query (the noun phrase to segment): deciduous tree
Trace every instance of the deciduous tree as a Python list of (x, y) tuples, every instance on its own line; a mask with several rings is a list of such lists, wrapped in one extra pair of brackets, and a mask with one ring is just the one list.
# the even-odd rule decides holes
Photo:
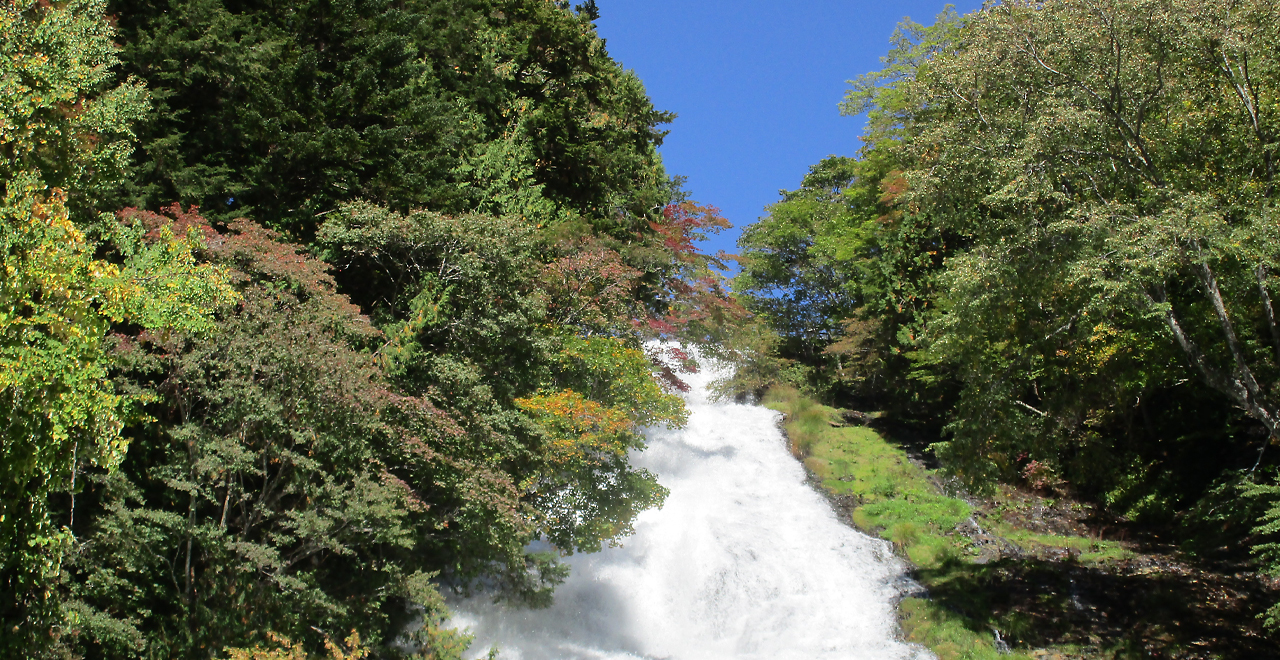
[[(85, 225), (94, 221), (94, 196), (111, 185), (130, 149), (128, 120), (141, 114), (143, 98), (136, 84), (105, 87), (115, 53), (101, 3), (89, 0), (66, 3), (8, 2), (0, 7), (0, 87), (7, 99), (0, 117), (0, 178), (4, 197), (0, 204), (0, 401), (7, 418), (0, 455), (0, 609), (0, 646), (39, 652), (62, 617), (52, 590), (71, 542), (77, 474), (85, 468), (115, 469), (128, 447), (119, 430), (143, 398), (115, 390), (106, 377), (113, 360), (103, 347), (108, 326), (125, 321), (158, 332), (207, 330), (209, 311), (234, 297), (219, 270), (196, 264), (190, 252), (199, 246), (198, 237), (166, 231), (157, 243), (143, 247), (136, 232), (99, 228), (113, 242), (110, 261), (98, 257), (105, 248), (85, 234)], [(50, 518), (50, 499), (55, 493), (71, 495), (66, 519)]]

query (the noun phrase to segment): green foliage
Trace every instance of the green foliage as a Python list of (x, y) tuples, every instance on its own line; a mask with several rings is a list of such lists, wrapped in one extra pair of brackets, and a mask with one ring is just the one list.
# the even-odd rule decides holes
[[(910, 84), (927, 109), (917, 116), (909, 153), (916, 160), (903, 201), (932, 211), (937, 224), (967, 236), (969, 249), (947, 262), (929, 353), (938, 361), (957, 365), (965, 389), (957, 408), (954, 440), (939, 449), (975, 483), (994, 475), (989, 470), (1021, 451), (1060, 456), (1063, 446), (1087, 444), (1108, 421), (1110, 401), (1137, 399), (1187, 373), (1164, 365), (1190, 363), (1192, 373), (1270, 429), (1272, 404), (1256, 382), (1272, 380), (1274, 346), (1263, 331), (1274, 322), (1266, 306), (1267, 273), (1276, 238), (1264, 189), (1268, 178), (1267, 118), (1253, 113), (1249, 94), (1267, 94), (1272, 65), (1254, 55), (1267, 38), (1262, 8), (1191, 4), (1099, 6), (1052, 3), (1042, 9), (1014, 3), (984, 12), (965, 23), (966, 47), (938, 58)], [(1242, 82), (1231, 67), (1247, 56), (1254, 91), (1238, 97)], [(1100, 31), (1104, 23), (1136, 26), (1130, 33)], [(1202, 146), (1188, 152), (1191, 131)]]
[[(763, 311), (791, 300), (846, 296), (851, 309), (800, 325), (823, 337), (781, 345), (780, 354), (810, 366), (810, 384), (830, 396), (866, 402), (930, 424), (949, 418), (945, 440), (934, 447), (947, 469), (978, 491), (998, 480), (1020, 481), (1032, 462), (1053, 471), (1073, 487), (1134, 515), (1167, 522), (1195, 502), (1224, 470), (1250, 467), (1259, 454), (1257, 431), (1274, 440), (1278, 331), (1270, 296), (1278, 236), (1272, 206), (1275, 64), (1266, 47), (1277, 20), (1266, 3), (1012, 3), (993, 6), (963, 17), (947, 11), (930, 28), (906, 21), (895, 34), (884, 69), (853, 80), (842, 111), (869, 115), (865, 145), (832, 207), (810, 202), (824, 188), (806, 183), (745, 234), (747, 285), (795, 283), (796, 293), (747, 289), (748, 307)], [(766, 313), (769, 324), (786, 338), (797, 333)], [(812, 177), (842, 162), (830, 159), (814, 167)]]
[(902, 171), (911, 162), (901, 147), (910, 130), (913, 98), (892, 83), (910, 79), (914, 71), (953, 41), (960, 19), (949, 11), (930, 29), (908, 22), (896, 32), (887, 70), (851, 81), (854, 87), (841, 110), (849, 115), (870, 111), (861, 158), (830, 157), (812, 167), (799, 190), (784, 192), (782, 200), (768, 208), (771, 214), (743, 231), (743, 272), (733, 283), (747, 307), (783, 337), (778, 353), (812, 367), (806, 374), (807, 385), (837, 396), (853, 398), (928, 419), (946, 405), (951, 389), (944, 370), (918, 369), (926, 319), (934, 311), (938, 272), (944, 259), (961, 244), (957, 236), (936, 226), (918, 207), (904, 207), (899, 199), (907, 187)]
[(848, 265), (838, 258), (841, 253), (856, 255), (859, 251), (855, 209), (843, 194), (854, 181), (856, 161), (848, 158), (831, 157), (814, 166), (804, 179), (800, 190), (785, 193), (782, 200), (768, 207), (769, 214), (745, 229), (739, 243), (746, 251), (743, 272), (734, 282), (735, 290), (750, 297), (752, 311), (793, 342), (810, 346), (837, 332), (840, 320), (850, 316), (858, 298), (857, 281), (840, 280), (838, 270), (848, 270)]
[(561, 339), (560, 351), (556, 358), (557, 386), (571, 388), (602, 404), (626, 411), (625, 416), (634, 427), (646, 427), (664, 424), (673, 428), (682, 427), (687, 420), (688, 414), (681, 399), (669, 391), (653, 378), (653, 360), (641, 350), (620, 338), (606, 337), (581, 337), (569, 335)]
[(174, 201), (198, 205), (217, 220), (246, 214), (307, 240), (316, 229), (317, 218), (346, 201), (367, 200), (401, 212), (423, 208), (454, 214), (470, 211), (523, 216), (538, 224), (582, 219), (599, 231), (621, 237), (642, 228), (647, 209), (664, 204), (666, 180), (655, 148), (662, 134), (655, 128), (672, 117), (654, 110), (638, 79), (609, 58), (588, 19), (541, 0), (368, 0), (338, 4), (180, 0), (158, 3), (117, 0), (111, 9), (119, 15), (126, 73), (146, 82), (157, 103), (138, 131), (142, 142), (129, 203), (152, 207)]
[[(1243, 494), (1266, 507), (1265, 512), (1258, 518), (1259, 523), (1253, 531), (1262, 538), (1254, 547), (1253, 550), (1262, 563), (1264, 573), (1273, 578), (1280, 577), (1280, 531), (1280, 483), (1245, 483), (1243, 489)], [(1266, 613), (1265, 624), (1274, 631), (1280, 628), (1280, 602), (1272, 606)]]
[[(1245, 542), (1262, 509), (1237, 501), (1242, 475), (1276, 460), (1264, 450), (1280, 438), (1275, 382), (1280, 376), (1280, 328), (1271, 299), (1280, 238), (1274, 207), (1280, 61), (1272, 48), (1280, 20), (1271, 2), (1004, 2), (961, 17), (948, 10), (930, 28), (904, 21), (881, 70), (851, 81), (843, 112), (869, 116), (864, 145), (856, 163), (828, 158), (811, 172), (847, 171), (832, 190), (807, 182), (744, 234), (746, 303), (783, 337), (779, 356), (799, 360), (809, 388), (832, 400), (869, 402), (942, 436), (932, 447), (945, 469), (974, 491), (992, 492), (999, 481), (1058, 488), (1102, 502), (1114, 512), (1145, 523), (1180, 526), (1188, 550), (1219, 553), (1232, 537)], [(840, 297), (848, 308), (803, 320), (786, 305)], [(915, 528), (886, 526), (910, 538)], [(1267, 549), (1258, 551), (1264, 565), (1275, 560)]]
[[(121, 462), (128, 444), (119, 431), (145, 397), (116, 391), (106, 377), (114, 359), (105, 350), (104, 337), (111, 323), (127, 322), (156, 333), (208, 330), (208, 311), (235, 298), (220, 270), (196, 264), (191, 254), (199, 238), (167, 231), (155, 246), (139, 247), (137, 232), (113, 231), (114, 246), (100, 246), (72, 221), (91, 219), (93, 195), (113, 181), (130, 150), (128, 121), (144, 109), (142, 92), (132, 83), (106, 90), (107, 70), (115, 58), (101, 2), (75, 2), (58, 5), (7, 2), (0, 10), (0, 87), (9, 100), (0, 119), (4, 197), (0, 205), (0, 397), (8, 418), (0, 460), (0, 578), (6, 598), (0, 604), (0, 645), (40, 652), (47, 644), (46, 632), (62, 620), (52, 588), (73, 538), (73, 506), (66, 517), (53, 518), (49, 501), (58, 493), (75, 494), (77, 473), (86, 468), (112, 469)], [(117, 252), (110, 261), (97, 257), (111, 247)]]
[(732, 332), (727, 333), (705, 353), (709, 356), (733, 365), (732, 373), (712, 383), (709, 388), (714, 396), (721, 399), (750, 397), (758, 400), (769, 387), (779, 382), (790, 361), (778, 355), (779, 337), (774, 329), (757, 319), (735, 323)]
[(663, 424), (670, 427), (683, 425), (688, 416), (681, 399), (663, 389), (655, 380), (650, 359), (640, 350), (614, 338), (582, 338), (565, 336), (554, 366), (554, 384), (527, 398), (517, 399), (515, 404), (530, 417), (543, 436), (545, 469), (527, 479), (539, 507), (548, 513), (547, 539), (564, 551), (599, 551), (602, 540), (614, 544), (618, 537), (632, 533), (631, 521), (643, 509), (660, 506), (666, 495), (653, 474), (625, 466), (626, 452), (644, 448), (640, 427)]
[(104, 19), (104, 0), (74, 0), (54, 6), (34, 0), (8, 0), (0, 10), (0, 92), (7, 100), (0, 112), (0, 179), (7, 188), (27, 174), (37, 177), (44, 185), (68, 193), (72, 216), (79, 222), (88, 219), (86, 211), (96, 208), (99, 196), (119, 183), (134, 148), (132, 125), (147, 110), (146, 91), (132, 78), (112, 88), (113, 66), (118, 62), (112, 29)]
[[(0, 642), (29, 656), (146, 657), (460, 657), (469, 638), (448, 628), (440, 587), (496, 586), (499, 596), (544, 605), (567, 571), (558, 556), (618, 542), (641, 510), (660, 505), (666, 493), (652, 474), (629, 465), (628, 452), (643, 448), (642, 426), (685, 422), (679, 372), (693, 364), (687, 354), (642, 343), (660, 334), (714, 341), (743, 315), (694, 242), (727, 225), (716, 210), (689, 202), (664, 172), (656, 150), (671, 115), (655, 111), (638, 79), (611, 59), (591, 24), (597, 9), (535, 0), (363, 0), (342, 4), (191, 0), (111, 2), (109, 25), (101, 1), (10, 3), (0, 15), (0, 88), (13, 99), (0, 116), (4, 280), (0, 281), (0, 393), (13, 413), (4, 447), (0, 523), (5, 594)], [(555, 552), (526, 552), (537, 538), (551, 542)], [(329, 637), (355, 630), (344, 646)]]
[[(548, 268), (538, 262), (534, 228), (516, 218), (481, 216), (447, 217), (428, 212), (402, 215), (366, 204), (352, 204), (331, 215), (317, 236), (344, 272), (380, 273), (351, 288), (389, 336), (378, 355), (401, 390), (420, 394), (457, 413), (468, 434), (448, 449), (448, 454), (483, 460), (506, 472), (538, 514), (538, 530), (564, 552), (595, 549), (630, 532), (630, 522), (639, 511), (660, 503), (665, 493), (651, 473), (628, 466), (625, 451), (643, 447), (638, 426), (684, 422), (684, 405), (655, 382), (653, 362), (629, 339), (578, 336), (581, 329), (555, 323), (547, 297), (562, 307), (573, 304), (544, 284)], [(488, 570), (495, 558), (474, 550), (458, 555), (465, 576)], [(502, 561), (513, 566), (526, 537), (515, 535), (508, 541), (509, 553)], [(512, 590), (545, 599), (542, 586), (512, 586)], [(586, 266), (617, 268), (620, 262), (606, 258)], [(590, 316), (615, 324), (599, 307)], [(577, 314), (569, 318), (585, 322), (589, 317)], [(630, 269), (619, 269), (624, 283)], [(613, 276), (602, 272), (606, 286)]]
[(156, 332), (207, 330), (208, 322), (203, 312), (233, 299), (221, 272), (191, 263), (192, 243), (167, 233), (161, 245), (131, 254), (123, 268), (92, 258), (92, 245), (71, 223), (60, 190), (44, 202), (34, 179), (21, 177), (11, 181), (1, 213), (4, 278), (0, 288), (0, 391), (8, 416), (0, 473), (0, 567), (7, 592), (20, 595), (2, 606), (6, 621), (24, 611), (32, 630), (20, 625), (0, 632), (13, 643), (38, 644), (29, 637), (49, 622), (47, 582), (57, 576), (64, 551), (74, 536), (50, 517), (48, 499), (55, 493), (76, 489), (76, 473), (89, 466), (112, 470), (121, 462), (129, 443), (119, 435), (123, 424), (146, 397), (116, 392), (106, 377), (113, 360), (103, 345), (109, 322), (128, 320)]
[(146, 334), (117, 341), (122, 388), (139, 387), (155, 392), (148, 421), (131, 426), (132, 445), (119, 470), (93, 472), (85, 496), (98, 511), (67, 569), (70, 618), (59, 635), (66, 649), (109, 655), (140, 653), (145, 657), (189, 657), (228, 645), (248, 645), (270, 632), (318, 649), (325, 641), (314, 629), (363, 630), (367, 641), (377, 646), (398, 636), (416, 610), (436, 627), (444, 606), (431, 583), (434, 552), (451, 541), (450, 525), (525, 529), (513, 486), (491, 469), (439, 453), (449, 438), (462, 433), (449, 416), (425, 401), (392, 394), (373, 357), (358, 348), (379, 335), (338, 293), (322, 264), (302, 256), (271, 233), (243, 220), (221, 234), (174, 206), (172, 219), (134, 210), (124, 220), (150, 229), (174, 223), (206, 236), (209, 258), (234, 270), (243, 301), (206, 335)]

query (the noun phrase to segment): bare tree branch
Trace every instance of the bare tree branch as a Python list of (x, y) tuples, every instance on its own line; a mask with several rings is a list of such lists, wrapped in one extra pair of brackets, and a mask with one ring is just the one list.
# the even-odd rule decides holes
[(1264, 314), (1270, 331), (1273, 349), (1277, 365), (1280, 365), (1280, 329), (1277, 325), (1275, 314), (1266, 284), (1267, 273), (1265, 265), (1259, 264), (1255, 269), (1255, 275), (1263, 305)]

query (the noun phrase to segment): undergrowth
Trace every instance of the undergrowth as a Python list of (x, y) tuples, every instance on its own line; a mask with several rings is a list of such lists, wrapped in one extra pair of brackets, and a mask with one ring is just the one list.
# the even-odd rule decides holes
[[(891, 541), (897, 550), (918, 567), (935, 569), (954, 563), (965, 551), (964, 539), (951, 533), (955, 526), (970, 516), (970, 506), (962, 500), (939, 494), (924, 469), (910, 462), (904, 451), (890, 445), (867, 427), (832, 427), (838, 418), (837, 410), (821, 405), (790, 387), (774, 387), (766, 394), (763, 404), (786, 414), (786, 430), (793, 454), (801, 459), (825, 489), (836, 496), (852, 496), (858, 504), (851, 511), (853, 522), (861, 529)], [(937, 606), (929, 599), (907, 598), (901, 603), (901, 621), (906, 640), (928, 646), (941, 660), (1013, 657), (998, 653), (993, 633), (978, 634), (976, 624)]]
[[(964, 525), (978, 530), (973, 507), (964, 500), (944, 494), (934, 473), (909, 459), (908, 454), (866, 426), (845, 426), (840, 411), (820, 404), (789, 387), (774, 387), (764, 396), (763, 405), (786, 414), (785, 429), (794, 455), (801, 459), (823, 488), (848, 510), (853, 523), (862, 530), (893, 542), (896, 551), (915, 566), (914, 576), (930, 591), (930, 598), (904, 598), (900, 605), (900, 622), (906, 640), (924, 645), (942, 660), (1145, 657), (1090, 637), (1090, 631), (1075, 633), (1082, 627), (1072, 571), (1087, 571), (1103, 563), (1124, 560), (1131, 554), (1116, 542), (1073, 535), (1034, 532), (985, 517), (983, 533), (1015, 547), (1022, 559), (989, 562), (974, 538), (957, 530)], [(1035, 608), (1010, 606), (1007, 584), (1031, 585)], [(997, 502), (996, 510), (1026, 505), (1013, 499)], [(1061, 641), (1078, 637), (1100, 643), (1079, 645)], [(1064, 556), (1063, 564), (1042, 557)]]

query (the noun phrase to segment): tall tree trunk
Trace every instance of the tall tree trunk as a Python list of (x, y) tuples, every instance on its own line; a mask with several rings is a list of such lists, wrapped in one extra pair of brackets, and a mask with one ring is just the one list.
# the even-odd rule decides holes
[(1280, 438), (1280, 420), (1277, 415), (1277, 410), (1258, 384), (1247, 362), (1225, 305), (1213, 271), (1207, 263), (1201, 265), (1199, 274), (1206, 294), (1215, 309), (1215, 314), (1232, 356), (1232, 369), (1229, 373), (1215, 365), (1184, 329), (1175, 309), (1168, 302), (1164, 283), (1154, 286), (1154, 294), (1144, 291), (1148, 300), (1153, 305), (1164, 304), (1164, 318), (1176, 341), (1206, 383), (1214, 389), (1227, 396), (1251, 417), (1260, 422), (1267, 428), (1272, 442)]
[(1280, 366), (1280, 327), (1278, 327), (1273, 307), (1266, 284), (1267, 272), (1265, 265), (1259, 264), (1255, 269), (1255, 276), (1257, 280), (1259, 291), (1263, 304), (1263, 309), (1270, 333), (1277, 366)]

